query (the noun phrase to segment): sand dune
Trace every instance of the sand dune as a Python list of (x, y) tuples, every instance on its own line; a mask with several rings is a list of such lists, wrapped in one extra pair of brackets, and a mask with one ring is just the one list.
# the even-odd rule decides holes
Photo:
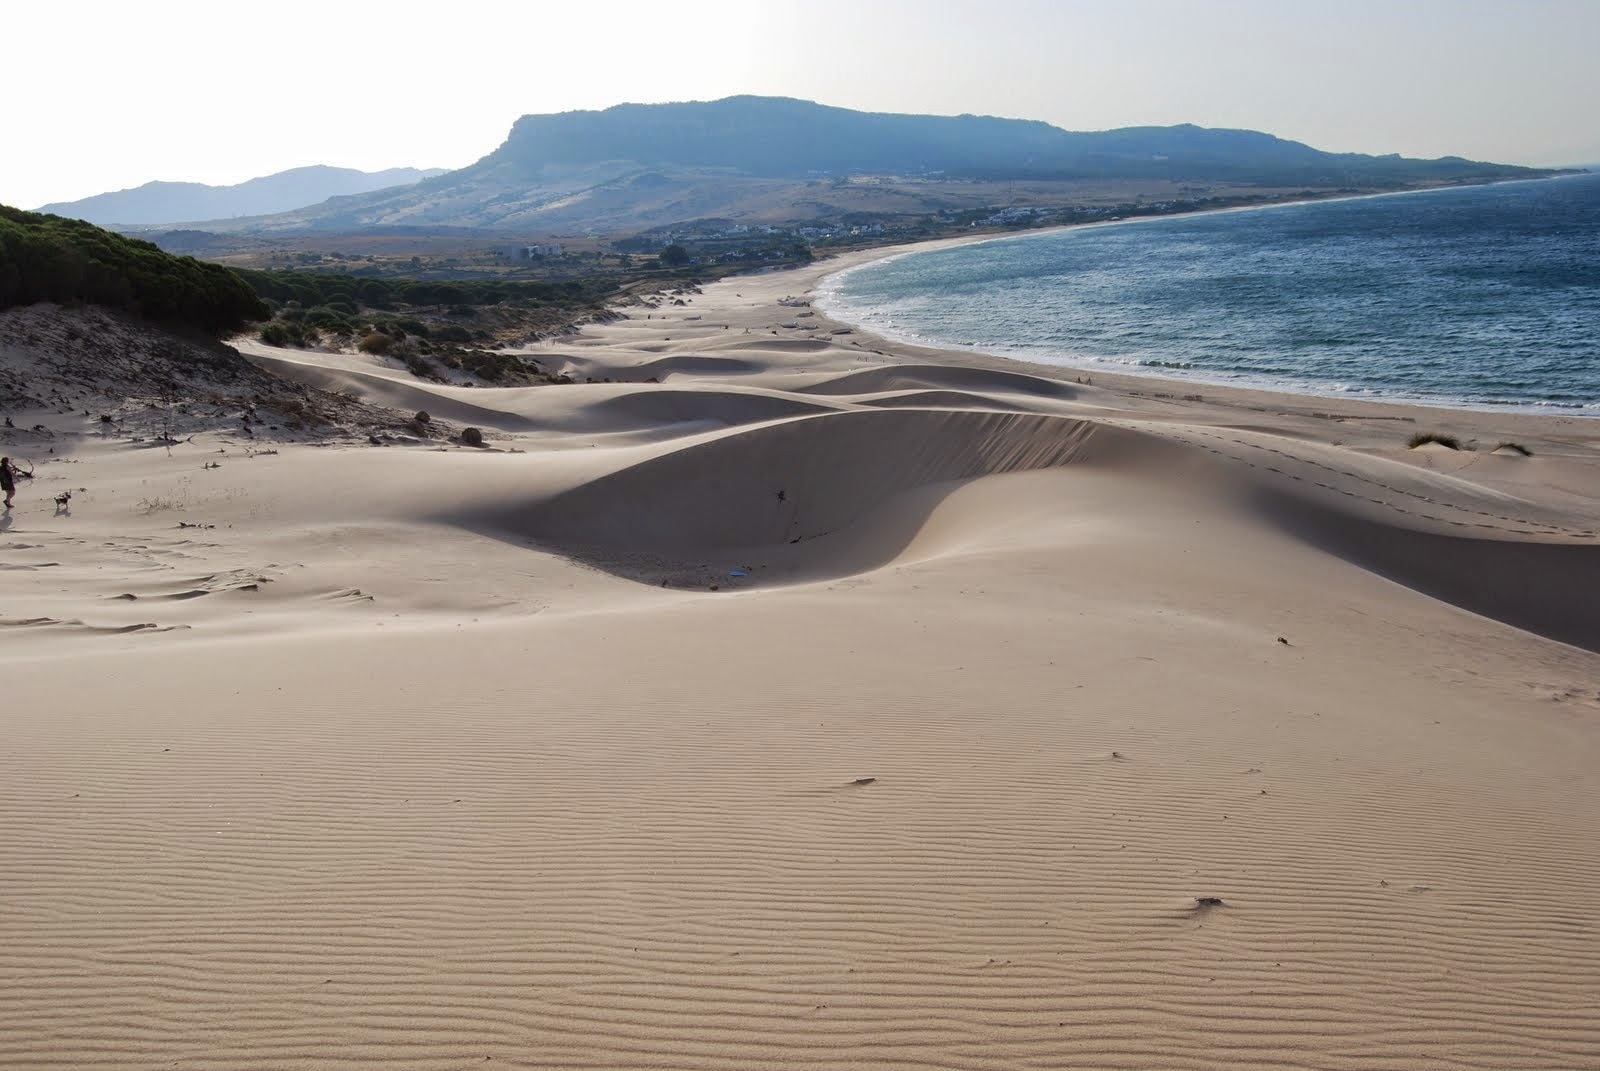
[(791, 388), (800, 393), (819, 394), (866, 394), (924, 388), (936, 390), (960, 390), (980, 392), (1018, 393), (1045, 397), (1071, 399), (1077, 395), (1071, 384), (1020, 373), (955, 366), (925, 366), (896, 364), (865, 369), (829, 378), (808, 385)]
[[(695, 564), (711, 560), (742, 568), (741, 587), (772, 580), (844, 575), (875, 567), (894, 558), (923, 531), (928, 513), (959, 484), (982, 477), (1075, 464), (1108, 464), (1178, 452), (1162, 440), (1082, 421), (1044, 416), (925, 411), (843, 412), (775, 422), (670, 450), (530, 505), (497, 502), (467, 522), (579, 558), (636, 579), (679, 584), (703, 574), (714, 584), (718, 576)], [(1008, 523), (1003, 511), (987, 519), (993, 527)]]
[[(1600, 613), (1596, 612), (1594, 593), (1600, 590), (1600, 546), (1449, 535), (1416, 530), (1401, 524), (1383, 524), (1333, 507), (1297, 502), (1287, 509), (1281, 499), (1268, 507), (1267, 512), (1308, 542), (1417, 591), (1496, 620), (1591, 651), (1600, 652)], [(1493, 525), (1482, 523), (1473, 526), (1494, 529)]]
[(622, 394), (585, 408), (583, 419), (592, 426), (605, 424), (613, 420), (626, 427), (655, 424), (700, 423), (734, 426), (829, 411), (828, 406), (789, 396), (749, 392), (656, 389)]
[[(816, 354), (829, 350), (834, 344), (827, 339), (804, 338), (780, 338), (764, 340), (760, 344), (760, 348), (770, 352), (785, 353)], [(724, 343), (725, 346), (733, 343)]]
[(1097, 429), (1085, 423), (1025, 416), (903, 411), (838, 413), (779, 422), (668, 453), (570, 491), (523, 520), (530, 535), (605, 545), (621, 539), (633, 544), (682, 549), (776, 545), (821, 535), (850, 523), (866, 509), (896, 493), (933, 483), (1067, 463), (1084, 454)]
[[(107, 434), (79, 413), (28, 412), (6, 450), (42, 454), (0, 532), (0, 1066), (7, 1068), (711, 1068), (1481, 1069), (1599, 1067), (1600, 616), (1600, 426), (1581, 420), (1350, 404), (1096, 376), (1092, 389), (977, 355), (772, 337), (821, 267), (707, 286), (670, 320), (621, 319), (533, 349), (548, 365), (615, 382), (505, 390), (438, 386), (353, 355), (257, 352), (284, 375), (492, 432), (492, 447), (244, 440), (222, 431), (162, 450)], [(1408, 451), (1412, 430), (1442, 426), (1484, 449)], [(1493, 455), (1502, 440), (1525, 443), (1532, 457)]]
[(859, 399), (860, 404), (881, 408), (928, 408), (982, 410), (1021, 412), (1029, 411), (1026, 407), (981, 394), (950, 390), (909, 390), (904, 392), (876, 395)]
[(608, 363), (600, 359), (586, 356), (569, 358), (569, 363), (581, 370), (582, 374), (597, 378), (607, 375), (615, 377), (624, 375), (636, 381), (680, 375), (703, 377), (736, 376), (762, 371), (765, 367), (758, 361), (698, 354), (680, 354), (664, 357)]
[(286, 378), (328, 391), (350, 395), (368, 403), (407, 412), (425, 411), (441, 419), (472, 426), (483, 426), (507, 430), (527, 430), (531, 423), (516, 414), (504, 398), (479, 400), (480, 392), (468, 387), (443, 388), (420, 381), (402, 369), (380, 369), (346, 360), (310, 359), (300, 355), (290, 358), (267, 351), (267, 347), (253, 346), (245, 350), (263, 366)]

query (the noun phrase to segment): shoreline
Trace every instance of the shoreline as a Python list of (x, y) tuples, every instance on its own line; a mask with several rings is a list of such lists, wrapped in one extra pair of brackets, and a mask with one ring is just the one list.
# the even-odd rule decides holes
[[(1087, 357), (1083, 363), (1045, 363), (961, 344), (882, 333), (880, 329), (846, 317), (831, 289), (836, 280), (870, 266), (922, 253), (993, 242), (1016, 241), (1083, 230), (1241, 212), (1253, 212), (1331, 202), (1365, 200), (1436, 193), (1468, 187), (1457, 185), (1337, 197), (1304, 199), (1135, 218), (1063, 225), (1015, 233), (957, 236), (837, 254), (838, 263), (811, 278), (804, 294), (828, 321), (888, 345), (1003, 362), (1042, 374), (1061, 372), (1164, 384), (1174, 390), (1233, 392), (1366, 405), (1379, 405), (1447, 412), (1600, 420), (1600, 401), (1578, 404), (1540, 403), (1476, 404), (1461, 400), (1364, 395), (1263, 381), (1237, 383), (1201, 374), (1192, 377), (1170, 375), (1156, 367), (1102, 365)], [(1472, 187), (1556, 181), (1593, 173), (1582, 172), (1572, 175), (1476, 184)], [(810, 274), (815, 265), (793, 270)]]
[[(1429, 404), (1399, 400), (1313, 395), (1279, 389), (1200, 383), (1158, 375), (1041, 365), (1002, 355), (901, 342), (833, 316), (816, 304), (818, 324), (850, 329), (853, 337), (870, 343), (873, 353), (898, 361), (919, 361), (957, 367), (988, 369), (1097, 388), (1115, 396), (1121, 406), (1156, 401), (1178, 404), (1203, 403), (1240, 411), (1327, 420), (1400, 422), (1425, 430), (1461, 426), (1494, 428), (1493, 435), (1510, 437), (1550, 434), (1600, 442), (1600, 423), (1593, 417), (1573, 412), (1531, 412)], [(796, 294), (814, 300), (819, 279), (841, 268), (840, 264), (788, 270), (799, 285)]]

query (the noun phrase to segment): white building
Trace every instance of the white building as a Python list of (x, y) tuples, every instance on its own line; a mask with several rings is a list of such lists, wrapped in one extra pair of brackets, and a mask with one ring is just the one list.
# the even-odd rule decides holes
[(502, 255), (510, 259), (525, 260), (541, 257), (558, 256), (562, 254), (562, 246), (557, 243), (538, 244), (518, 246), (502, 251)]

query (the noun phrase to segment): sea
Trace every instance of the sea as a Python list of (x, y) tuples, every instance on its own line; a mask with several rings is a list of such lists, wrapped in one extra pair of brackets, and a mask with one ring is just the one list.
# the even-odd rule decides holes
[(823, 281), (821, 303), (832, 316), (902, 341), (984, 352), (1045, 365), (1128, 373), (1320, 395), (1600, 416), (1600, 173), (1578, 176), (1163, 217), (1035, 232), (971, 244), (903, 254), (843, 271)]

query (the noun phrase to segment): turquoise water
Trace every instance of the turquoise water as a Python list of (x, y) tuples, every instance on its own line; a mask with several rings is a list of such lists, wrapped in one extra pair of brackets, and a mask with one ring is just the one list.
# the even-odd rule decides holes
[(841, 273), (824, 282), (823, 303), (833, 315), (905, 341), (973, 349), (1037, 363), (1324, 394), (1488, 407), (1552, 409), (1600, 417), (1600, 174), (1576, 177), (1158, 219), (1040, 233), (892, 258)]

